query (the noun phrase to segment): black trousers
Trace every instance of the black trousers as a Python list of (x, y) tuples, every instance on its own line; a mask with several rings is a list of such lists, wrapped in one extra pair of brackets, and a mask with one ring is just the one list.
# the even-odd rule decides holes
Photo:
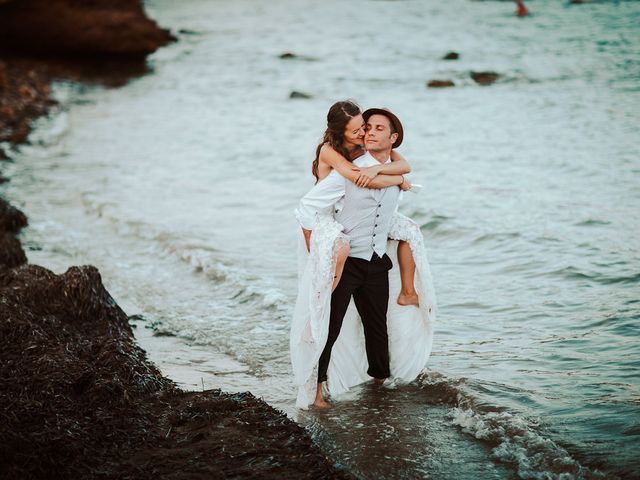
[(366, 350), (369, 366), (367, 373), (374, 378), (386, 378), (390, 376), (387, 325), (386, 320), (389, 295), (389, 285), (388, 272), (392, 267), (392, 260), (385, 254), (381, 258), (375, 253), (370, 261), (351, 257), (347, 258), (341, 279), (331, 298), (331, 307), (328, 338), (324, 349), (319, 359), (318, 384), (327, 380), (327, 374), (332, 348), (339, 335), (345, 314), (352, 295), (363, 324)]

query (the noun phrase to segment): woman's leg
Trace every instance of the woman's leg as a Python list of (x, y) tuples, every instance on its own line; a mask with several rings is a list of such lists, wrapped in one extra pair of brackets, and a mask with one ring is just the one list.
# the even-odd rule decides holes
[(412, 305), (419, 306), (419, 301), (418, 296), (414, 285), (414, 281), (416, 266), (409, 244), (405, 241), (399, 241), (397, 253), (401, 280), (401, 288), (400, 293), (397, 299), (397, 303), (401, 305)]
[(335, 253), (335, 258), (336, 262), (334, 278), (332, 286), (332, 292), (334, 291), (340, 281), (346, 260), (348, 256), (350, 251), (350, 247), (348, 243), (341, 243)]

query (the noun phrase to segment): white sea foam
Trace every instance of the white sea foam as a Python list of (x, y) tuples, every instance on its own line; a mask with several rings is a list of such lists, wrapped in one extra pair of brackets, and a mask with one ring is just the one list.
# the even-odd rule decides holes
[(601, 473), (584, 467), (563, 448), (541, 434), (536, 429), (536, 424), (517, 415), (507, 412), (492, 412), (480, 413), (468, 408), (461, 408), (455, 407), (451, 413), (452, 422), (467, 433), (494, 446), (491, 453), (497, 460), (513, 465), (517, 470), (518, 476), (523, 479), (542, 480), (575, 480), (612, 478)]

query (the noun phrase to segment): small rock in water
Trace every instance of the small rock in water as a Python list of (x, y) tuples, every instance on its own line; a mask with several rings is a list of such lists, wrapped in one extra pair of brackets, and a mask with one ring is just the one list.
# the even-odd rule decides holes
[(308, 99), (312, 98), (312, 95), (302, 92), (296, 91), (292, 91), (289, 96), (290, 99)]
[(280, 55), (279, 54), (279, 58), (284, 59), (290, 59), (297, 58), (297, 55), (291, 52), (285, 52)]
[(459, 59), (459, 53), (452, 51), (450, 52), (449, 52), (441, 59), (446, 60), (455, 60)]
[(500, 75), (494, 72), (473, 72), (473, 70), (470, 74), (473, 80), (477, 83), (481, 85), (489, 85), (495, 82), (500, 76)]
[(431, 80), (427, 83), (427, 87), (430, 88), (438, 88), (451, 87), (455, 86), (455, 83), (451, 80), (439, 80), (435, 79), (437, 80)]

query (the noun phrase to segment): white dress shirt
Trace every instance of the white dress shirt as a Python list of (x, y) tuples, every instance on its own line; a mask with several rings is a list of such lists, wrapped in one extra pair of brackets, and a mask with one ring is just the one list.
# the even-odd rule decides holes
[[(381, 189), (373, 189), (361, 188), (343, 177), (334, 168), (329, 175), (317, 184), (302, 198), (296, 211), (296, 216), (301, 226), (308, 230), (312, 230), (319, 215), (332, 215), (344, 228), (343, 232), (350, 237), (350, 256), (370, 260), (375, 252), (381, 258), (386, 251), (387, 240), (391, 219), (397, 208), (400, 191), (399, 187), (393, 186)], [(380, 164), (368, 152), (352, 162), (359, 167), (366, 167)]]

